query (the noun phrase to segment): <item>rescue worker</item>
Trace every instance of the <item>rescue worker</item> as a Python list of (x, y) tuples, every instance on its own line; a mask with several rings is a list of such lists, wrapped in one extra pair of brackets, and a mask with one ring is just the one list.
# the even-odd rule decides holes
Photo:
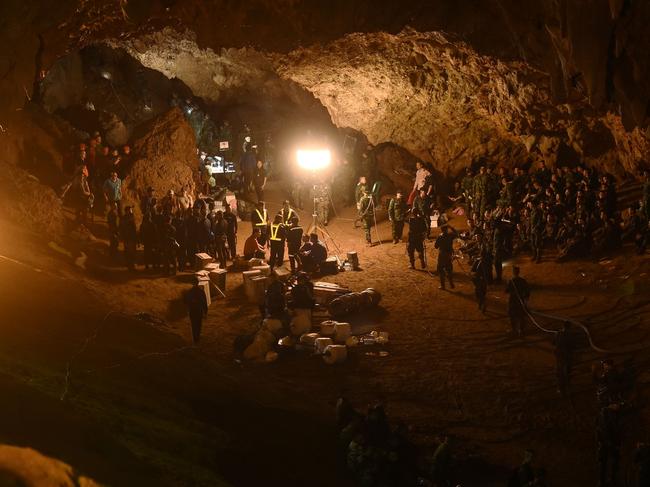
[(303, 230), (299, 223), (299, 217), (294, 213), (291, 218), (290, 225), (286, 233), (287, 249), (292, 273), (296, 271), (300, 266), (299, 253), (302, 242)]
[(374, 214), (374, 209), (373, 204), (372, 195), (367, 192), (365, 192), (361, 199), (359, 203), (359, 207), (360, 217), (365, 234), (365, 239), (368, 246), (372, 246), (371, 229), (373, 224)]
[(251, 215), (251, 220), (253, 227), (259, 229), (260, 233), (259, 241), (261, 245), (266, 245), (268, 237), (268, 213), (266, 209), (263, 201), (259, 201), (256, 203), (256, 207), (253, 211)]
[(513, 333), (515, 333), (519, 336), (523, 336), (523, 330), (526, 313), (527, 302), (530, 296), (530, 292), (528, 284), (526, 280), (520, 277), (520, 268), (514, 265), (512, 269), (513, 275), (512, 279), (507, 284), (505, 292), (509, 294), (508, 309), (508, 313), (510, 320)]
[(286, 232), (284, 224), (282, 222), (282, 218), (279, 214), (275, 216), (273, 221), (270, 226), (270, 241), (269, 245), (270, 249), (270, 254), (269, 265), (272, 271), (276, 265), (282, 265), (284, 258), (284, 252), (286, 236)]
[(435, 248), (438, 249), (438, 257), (437, 270), (439, 274), (440, 282), (439, 289), (445, 290), (445, 277), (447, 277), (451, 288), (454, 289), (453, 276), (452, 278), (453, 268), (453, 242), (457, 235), (456, 231), (448, 225), (441, 226), (442, 233), (438, 237), (435, 242)]
[(533, 253), (533, 259), (536, 263), (540, 263), (541, 259), (543, 244), (543, 233), (545, 224), (542, 211), (539, 204), (536, 204), (532, 202), (527, 202), (530, 210), (530, 240)]
[(390, 200), (388, 208), (388, 216), (391, 223), (393, 242), (396, 244), (401, 241), (403, 234), (403, 230), (407, 209), (406, 201), (404, 200), (402, 191), (397, 190), (395, 197)]
[(282, 223), (288, 227), (291, 223), (292, 218), (296, 213), (290, 206), (289, 200), (284, 200), (283, 205), (279, 213), (282, 219)]
[(413, 208), (411, 215), (408, 221), (409, 227), (407, 250), (411, 269), (415, 269), (415, 253), (417, 250), (422, 269), (426, 269), (424, 242), (427, 230), (424, 220), (418, 208)]
[(427, 239), (430, 235), (431, 217), (431, 205), (430, 200), (424, 188), (418, 192), (413, 201), (413, 208), (417, 208), (421, 214), (427, 228)]
[(200, 339), (203, 318), (207, 315), (208, 310), (207, 303), (207, 299), (204, 290), (199, 285), (199, 279), (196, 278), (193, 286), (187, 293), (185, 297), (185, 302), (188, 310), (191, 326), (193, 344), (197, 345)]

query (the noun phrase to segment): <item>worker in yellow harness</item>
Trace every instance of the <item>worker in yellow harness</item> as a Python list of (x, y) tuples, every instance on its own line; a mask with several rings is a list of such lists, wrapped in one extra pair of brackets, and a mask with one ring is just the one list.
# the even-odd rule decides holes
[(263, 201), (259, 201), (261, 202), (256, 203), (256, 208), (252, 212), (251, 217), (251, 221), (254, 228), (258, 228), (260, 231), (260, 237), (258, 240), (261, 245), (265, 246), (267, 242), (268, 238), (268, 214)]
[(290, 206), (289, 200), (284, 200), (282, 209), (278, 213), (282, 219), (282, 223), (287, 227), (291, 225), (292, 217), (297, 213)]
[(283, 265), (286, 234), (286, 230), (284, 225), (282, 222), (282, 218), (280, 214), (275, 216), (273, 223), (270, 226), (270, 256), (269, 265), (272, 271), (276, 265)]

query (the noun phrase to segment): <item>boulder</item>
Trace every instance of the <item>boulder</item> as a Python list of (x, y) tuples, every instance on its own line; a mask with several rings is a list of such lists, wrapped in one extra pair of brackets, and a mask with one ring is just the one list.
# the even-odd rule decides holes
[(0, 485), (7, 486), (39, 487), (44, 486), (73, 487), (99, 487), (100, 485), (91, 479), (79, 474), (69, 465), (53, 458), (44, 455), (33, 449), (0, 444)]
[(197, 172), (196, 142), (194, 133), (179, 108), (174, 108), (140, 127), (136, 130), (132, 144), (134, 161), (125, 179), (123, 187), (123, 203), (127, 205), (133, 205), (138, 213), (140, 198), (148, 187), (153, 187), (161, 198), (171, 189), (178, 192), (181, 188), (185, 188), (192, 193), (195, 189)]

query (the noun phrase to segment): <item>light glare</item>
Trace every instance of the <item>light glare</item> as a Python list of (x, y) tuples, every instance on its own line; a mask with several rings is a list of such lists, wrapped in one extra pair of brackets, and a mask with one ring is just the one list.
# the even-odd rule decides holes
[(298, 163), (302, 168), (312, 170), (319, 170), (329, 166), (331, 159), (331, 154), (329, 150), (297, 150), (297, 159)]

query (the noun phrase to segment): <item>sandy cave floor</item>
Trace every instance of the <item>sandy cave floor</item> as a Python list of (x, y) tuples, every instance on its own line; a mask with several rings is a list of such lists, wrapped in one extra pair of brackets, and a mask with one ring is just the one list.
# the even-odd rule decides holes
[[(352, 230), (353, 209), (345, 209), (327, 226), (342, 251), (357, 250), (363, 270), (322, 278), (358, 290), (373, 286), (382, 293), (381, 311), (353, 321), (360, 330), (380, 329), (391, 333), (386, 357), (367, 356), (367, 347), (354, 350), (346, 364), (329, 368), (317, 358), (298, 354), (269, 365), (240, 364), (233, 361), (232, 344), (236, 336), (256, 330), (259, 311), (245, 301), (240, 274), (228, 274), (227, 299), (213, 302), (206, 320), (200, 350), (183, 350), (191, 335), (179, 295), (189, 285), (190, 273), (170, 278), (129, 273), (89, 259), (87, 273), (61, 262), (61, 255), (29, 240), (16, 247), (17, 232), (1, 232), (0, 254), (18, 262), (0, 258), (0, 272), (5, 283), (16, 282), (21, 286), (3, 286), (3, 323), (0, 356), (5, 387), (28, 386), (59, 406), (65, 365), (107, 311), (146, 312), (167, 318), (168, 324), (154, 327), (114, 315), (78, 359), (73, 370), (93, 371), (74, 374), (66, 400), (88, 420), (89, 425), (70, 417), (71, 429), (103, 430), (114, 459), (123, 457), (135, 464), (131, 474), (148, 476), (161, 469), (166, 480), (189, 469), (195, 477), (208, 482), (213, 468), (231, 485), (252, 485), (262, 479), (287, 479), (287, 485), (300, 485), (307, 469), (334, 463), (333, 404), (342, 391), (360, 408), (375, 400), (385, 401), (390, 419), (411, 424), (414, 440), (430, 448), (440, 432), (455, 437), (459, 477), (467, 485), (501, 485), (508, 471), (492, 465), (515, 466), (525, 447), (537, 450), (537, 465), (546, 467), (553, 485), (595, 485), (595, 392), (590, 379), (590, 363), (602, 356), (585, 347), (577, 353), (572, 403), (556, 392), (554, 361), (549, 336), (531, 328), (523, 340), (509, 336), (502, 285), (489, 288), (487, 316), (477, 310), (465, 263), (458, 265), (455, 291), (438, 291), (438, 279), (424, 272), (408, 270), (404, 244), (392, 245), (388, 221), (381, 222), (378, 229), (384, 244), (365, 247), (361, 229)], [(587, 321), (596, 345), (613, 350), (638, 349), (613, 358), (637, 367), (634, 411), (628, 416), (624, 469), (631, 469), (629, 449), (648, 427), (647, 391), (650, 378), (650, 353), (639, 349), (650, 343), (649, 259), (633, 256), (629, 248), (608, 261), (580, 261), (558, 264), (549, 255), (537, 266), (525, 255), (516, 260), (533, 288), (531, 307)], [(5, 434), (2, 440), (41, 441), (44, 449), (78, 462), (76, 467), (111, 476), (107, 458), (88, 452), (61, 451), (56, 441), (39, 440), (41, 430)], [(277, 470), (272, 466), (296, 454), (299, 467)], [(340, 476), (333, 467), (315, 483), (328, 486)], [(269, 206), (271, 214), (280, 207), (281, 194), (272, 191)], [(249, 222), (241, 222), (239, 245), (251, 229)], [(139, 455), (153, 459), (145, 467), (134, 461)], [(429, 262), (433, 268), (433, 245), (429, 244)], [(5, 401), (6, 422), (13, 410)], [(49, 407), (37, 417), (55, 413)], [(174, 349), (172, 356), (157, 355)], [(301, 211), (303, 223), (311, 218)], [(208, 452), (219, 451), (215, 460)]]

